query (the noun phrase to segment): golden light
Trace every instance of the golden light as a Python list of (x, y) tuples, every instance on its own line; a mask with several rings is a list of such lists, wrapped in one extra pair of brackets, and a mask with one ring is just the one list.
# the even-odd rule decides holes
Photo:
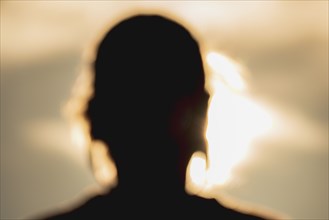
[(218, 53), (212, 52), (211, 52), (207, 54), (206, 59), (211, 68), (217, 73), (219, 73), (214, 76), (218, 77), (232, 88), (240, 91), (246, 88), (246, 86), (241, 76), (240, 69), (238, 65), (234, 61), (223, 55)]
[(116, 167), (107, 148), (106, 144), (98, 140), (93, 140), (90, 134), (90, 126), (89, 121), (85, 118), (84, 113), (87, 107), (88, 101), (93, 93), (92, 82), (93, 84), (93, 75), (89, 66), (85, 66), (79, 75), (73, 87), (71, 97), (64, 107), (63, 112), (66, 117), (67, 117), (71, 127), (71, 141), (77, 148), (76, 150), (83, 151), (88, 158), (93, 170), (94, 175), (96, 180), (104, 189), (115, 186), (117, 182), (117, 172)]
[(95, 177), (99, 183), (100, 184), (105, 187), (109, 186), (113, 185), (112, 186), (116, 184), (117, 172), (115, 165), (109, 154), (106, 144), (100, 141), (94, 141), (93, 140), (92, 145), (90, 148), (91, 153), (90, 153), (92, 165), (94, 172)]
[(206, 180), (206, 163), (205, 156), (204, 154), (200, 152), (197, 152), (193, 154), (190, 165), (190, 170), (194, 171), (191, 174), (190, 172), (191, 180), (192, 182), (197, 185), (204, 185)]
[(84, 113), (87, 106), (88, 101), (93, 93), (92, 85), (93, 79), (92, 75), (89, 68), (85, 67), (82, 72), (78, 75), (77, 79), (72, 89), (72, 93), (70, 98), (66, 104), (63, 109), (63, 114), (68, 120), (69, 124), (71, 128), (71, 140), (74, 145), (80, 149), (77, 150), (86, 150), (91, 142), (90, 131), (89, 133), (90, 128), (88, 120), (84, 117)]
[(71, 140), (74, 145), (75, 146), (76, 146), (83, 149), (87, 146), (90, 141), (88, 137), (85, 133), (84, 128), (85, 126), (82, 125), (82, 121), (81, 124), (72, 124), (71, 127)]
[[(205, 167), (199, 158), (192, 158), (190, 170), (189, 170), (191, 181), (203, 188), (219, 184), (226, 184), (230, 179), (235, 167), (241, 163), (247, 156), (251, 149), (251, 144), (254, 139), (267, 131), (272, 126), (272, 117), (266, 109), (241, 92), (246, 89), (246, 83), (244, 82), (240, 72), (240, 67), (233, 61), (223, 55), (211, 51), (206, 57), (207, 63), (211, 68), (210, 81), (212, 94), (208, 111), (208, 125), (206, 135), (208, 142), (208, 169), (203, 172), (199, 171)], [(206, 181), (200, 181), (203, 177), (206, 172)]]
[(267, 112), (254, 102), (238, 94), (232, 93), (225, 85), (218, 82), (215, 88), (215, 93), (211, 101), (208, 113), (209, 120), (206, 135), (209, 144), (208, 149), (209, 166), (208, 175), (208, 182), (214, 184), (218, 183), (223, 184), (230, 178), (233, 168), (246, 157), (249, 151), (252, 140), (270, 128), (272, 122), (271, 117)]
[(203, 196), (207, 196), (207, 187), (206, 189), (207, 184), (207, 180), (206, 159), (206, 155), (202, 152), (195, 152), (192, 156), (187, 168), (186, 177), (186, 191), (191, 194), (198, 194)]

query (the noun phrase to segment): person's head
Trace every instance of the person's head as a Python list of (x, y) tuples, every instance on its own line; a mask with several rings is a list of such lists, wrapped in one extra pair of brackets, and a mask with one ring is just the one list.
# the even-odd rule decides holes
[(124, 168), (126, 163), (138, 162), (153, 163), (166, 161), (166, 165), (174, 164), (179, 160), (183, 160), (184, 167), (195, 150), (205, 151), (204, 131), (209, 96), (205, 89), (205, 77), (199, 45), (190, 33), (180, 24), (162, 16), (140, 15), (128, 18), (115, 25), (104, 37), (98, 48), (93, 68), (94, 74), (94, 96), (89, 100), (86, 116), (90, 120), (92, 138), (104, 141), (109, 147), (120, 174), (120, 166)]

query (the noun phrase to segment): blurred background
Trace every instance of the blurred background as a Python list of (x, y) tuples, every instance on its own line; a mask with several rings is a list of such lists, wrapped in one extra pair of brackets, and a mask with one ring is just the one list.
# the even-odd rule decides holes
[(106, 29), (125, 16), (141, 13), (159, 13), (174, 18), (191, 30), (201, 44), (208, 77), (213, 87), (213, 96), (209, 111), (209, 127), (207, 132), (211, 173), (209, 179), (212, 196), (219, 199), (229, 198), (244, 204), (250, 204), (282, 214), (288, 219), (328, 219), (328, 151), (328, 1), (122, 1), (1, 1), (1, 206), (0, 219), (27, 219), (54, 209), (60, 205), (67, 204), (81, 200), (97, 185), (88, 164), (86, 150), (77, 147), (72, 141), (70, 127), (63, 113), (63, 109), (71, 94), (72, 87), (83, 66), (83, 57), (91, 43), (100, 37)]

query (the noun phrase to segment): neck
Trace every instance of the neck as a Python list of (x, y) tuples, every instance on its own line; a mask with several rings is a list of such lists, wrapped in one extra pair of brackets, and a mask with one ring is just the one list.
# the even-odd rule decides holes
[[(157, 146), (147, 146), (143, 145), (144, 149), (148, 149), (148, 151), (143, 150), (144, 155), (140, 152), (130, 152), (129, 156), (121, 159), (119, 158), (116, 159), (118, 174), (118, 187), (123, 190), (137, 192), (143, 192), (143, 193), (156, 191), (157, 192), (162, 189), (167, 189), (164, 191), (181, 192), (185, 192), (185, 183), (186, 167), (189, 159), (185, 156), (183, 157), (179, 155), (178, 146), (173, 146), (167, 147), (162, 144)], [(171, 149), (177, 149), (175, 151)]]
[[(131, 167), (127, 167), (127, 170), (122, 168), (122, 169), (118, 168), (118, 173), (119, 185), (127, 187), (133, 187), (135, 186), (140, 187), (144, 187), (144, 186), (149, 188), (153, 186), (157, 187), (161, 186), (170, 187), (183, 187), (185, 184), (185, 168), (183, 173), (178, 167), (175, 168), (169, 166), (171, 165), (164, 164), (160, 164), (159, 165), (160, 161), (156, 164), (149, 161), (144, 161), (143, 163), (139, 162), (129, 165)], [(169, 157), (167, 162), (175, 163)]]

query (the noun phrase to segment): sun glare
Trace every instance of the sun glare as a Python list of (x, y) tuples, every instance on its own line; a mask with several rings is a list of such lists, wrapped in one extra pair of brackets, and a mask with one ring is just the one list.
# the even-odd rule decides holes
[[(208, 141), (208, 169), (203, 172), (199, 170), (205, 169), (204, 162), (199, 161), (202, 159), (193, 156), (191, 163), (190, 170), (189, 170), (191, 181), (203, 188), (215, 185), (222, 185), (229, 182), (235, 167), (241, 163), (247, 156), (251, 149), (251, 144), (254, 139), (267, 131), (272, 126), (272, 117), (265, 109), (243, 93), (247, 87), (240, 72), (240, 68), (236, 63), (225, 56), (211, 51), (206, 57), (207, 63), (210, 67), (210, 80), (213, 94), (212, 95), (208, 112), (208, 126), (206, 132), (206, 137)], [(204, 173), (206, 173), (206, 180), (199, 181), (203, 178)]]
[(207, 196), (206, 185), (207, 187), (207, 178), (206, 159), (206, 155), (202, 152), (195, 152), (192, 156), (187, 168), (186, 177), (186, 191), (191, 194), (199, 194), (203, 196)]
[(213, 76), (220, 78), (223, 82), (224, 82), (230, 87), (239, 91), (243, 90), (247, 87), (246, 86), (241, 76), (240, 68), (239, 65), (234, 62), (234, 61), (223, 55), (215, 52), (211, 52), (207, 54), (206, 58), (207, 62), (210, 66), (217, 74)]
[(196, 185), (204, 185), (206, 180), (206, 162), (205, 157), (202, 152), (197, 152), (193, 154), (190, 165), (190, 170), (194, 170), (192, 171), (194, 172), (190, 173), (191, 181)]

